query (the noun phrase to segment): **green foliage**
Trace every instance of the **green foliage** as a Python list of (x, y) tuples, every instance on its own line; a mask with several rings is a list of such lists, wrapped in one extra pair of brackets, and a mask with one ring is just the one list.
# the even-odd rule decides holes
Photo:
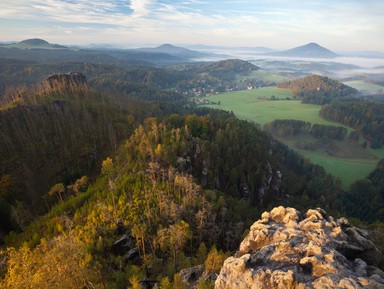
[[(211, 111), (207, 114), (199, 109), (195, 115), (183, 116), (172, 115), (162, 120), (154, 118), (146, 119), (120, 147), (113, 158), (108, 157), (101, 164), (101, 175), (88, 187), (87, 191), (64, 198), (63, 202), (53, 207), (50, 213), (26, 228), (22, 235), (9, 237), (8, 241), (18, 245), (24, 240), (29, 247), (37, 246), (42, 238), (49, 240), (62, 236), (70, 235), (83, 244), (100, 267), (101, 280), (108, 285), (123, 288), (129, 280), (132, 288), (138, 288), (142, 276), (160, 279), (166, 276), (170, 278), (181, 269), (192, 266), (190, 259), (195, 256), (200, 262), (205, 261), (208, 272), (218, 272), (227, 255), (214, 246), (208, 254), (206, 247), (216, 244), (218, 248), (229, 251), (237, 248), (244, 228), (250, 225), (265, 207), (285, 200), (277, 199), (281, 190), (272, 188), (266, 189), (262, 197), (259, 193), (260, 186), (266, 184), (270, 174), (280, 169), (287, 180), (294, 179), (293, 185), (285, 181), (282, 185), (286, 193), (291, 194), (290, 202), (300, 197), (305, 190), (311, 202), (319, 204), (324, 194), (330, 201), (337, 192), (332, 179), (319, 167), (306, 163), (296, 154), (277, 142), (248, 122), (241, 121), (226, 113)], [(112, 249), (116, 241), (124, 234), (129, 235), (130, 249), (135, 249), (138, 255), (131, 260), (124, 259), (125, 252)]]
[(58, 194), (57, 195), (61, 201), (63, 201), (63, 197), (62, 195), (65, 191), (65, 187), (63, 183), (59, 183), (57, 184), (56, 184), (49, 190), (48, 195), (51, 196)]
[(199, 245), (196, 256), (198, 264), (202, 264), (206, 260), (207, 254), (207, 250), (206, 246), (204, 242), (201, 242)]
[(313, 124), (313, 125), (309, 122), (302, 121), (298, 120), (288, 119), (277, 119), (272, 122), (265, 127), (274, 134), (281, 137), (285, 137), (311, 134), (315, 138), (327, 138), (331, 139), (344, 140), (348, 132), (345, 127), (331, 125)]
[(294, 136), (302, 134), (307, 134), (310, 132), (311, 128), (311, 123), (309, 122), (299, 120), (289, 119), (277, 119), (266, 125), (266, 127), (269, 131), (273, 132), (274, 135), (286, 137), (289, 136)]
[(303, 98), (303, 103), (309, 103), (318, 104), (322, 105), (328, 103), (332, 100), (336, 98), (352, 96), (357, 94), (357, 90), (335, 80), (325, 77), (317, 75), (312, 75), (303, 78), (279, 84), (278, 87), (283, 88), (287, 88), (291, 89), (294, 95), (299, 98)]
[(313, 137), (318, 138), (322, 138), (327, 137), (325, 138), (340, 140), (344, 140), (346, 136), (348, 131), (345, 127), (328, 125), (328, 126), (316, 124), (315, 123), (312, 127), (310, 132)]
[(363, 136), (369, 141), (371, 141), (371, 147), (375, 149), (383, 147), (384, 141), (384, 104), (374, 102), (360, 101), (352, 99), (354, 100), (335, 101), (325, 106), (321, 109), (320, 113), (324, 118), (335, 121), (354, 128), (362, 132)]
[(384, 209), (383, 211), (384, 203), (384, 160), (382, 159), (378, 164), (375, 170), (368, 175), (366, 179), (359, 180), (353, 183), (348, 191), (343, 194), (341, 199), (342, 205), (348, 215), (359, 218), (361, 220), (370, 222), (379, 221), (384, 221)]

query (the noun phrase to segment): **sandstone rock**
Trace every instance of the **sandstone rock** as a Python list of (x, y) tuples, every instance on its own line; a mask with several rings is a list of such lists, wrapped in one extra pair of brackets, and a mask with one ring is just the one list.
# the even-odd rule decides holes
[(384, 288), (384, 272), (373, 266), (383, 256), (368, 238), (367, 232), (351, 227), (346, 219), (335, 220), (327, 215), (323, 209), (308, 210), (304, 215), (292, 208), (276, 207), (272, 211), (263, 213), (260, 220), (253, 224), (235, 256), (227, 259), (215, 283), (215, 289), (280, 288)]
[(182, 269), (179, 273), (180, 273), (182, 280), (185, 283), (191, 283), (197, 281), (200, 277), (205, 269), (205, 265), (201, 264), (203, 265), (198, 265), (194, 267)]
[(71, 73), (59, 74), (55, 74), (48, 77), (45, 82), (46, 82), (46, 87), (49, 89), (65, 89), (82, 86), (86, 86), (87, 85), (87, 81), (85, 75), (81, 73), (73, 72), (69, 72)]

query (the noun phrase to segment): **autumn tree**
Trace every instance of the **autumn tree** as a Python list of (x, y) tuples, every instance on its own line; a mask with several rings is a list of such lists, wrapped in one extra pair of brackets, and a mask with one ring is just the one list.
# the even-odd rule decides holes
[(90, 257), (86, 251), (86, 248), (78, 241), (70, 235), (63, 235), (48, 241), (44, 241), (34, 249), (23, 247), (19, 249), (11, 248), (8, 249), (8, 254), (7, 271), (0, 287), (12, 289), (27, 288), (51, 289), (52, 288), (77, 288), (81, 289), (86, 288), (102, 288), (102, 283), (99, 276), (98, 270), (90, 264)]
[(205, 262), (206, 270), (207, 271), (211, 273), (217, 273), (220, 271), (224, 261), (225, 260), (227, 256), (221, 251), (218, 251), (215, 245), (213, 245), (209, 253)]
[(87, 176), (82, 176), (82, 177), (76, 180), (74, 184), (68, 186), (68, 189), (73, 190), (73, 193), (74, 191), (76, 195), (78, 195), (85, 190), (88, 184), (89, 180)]

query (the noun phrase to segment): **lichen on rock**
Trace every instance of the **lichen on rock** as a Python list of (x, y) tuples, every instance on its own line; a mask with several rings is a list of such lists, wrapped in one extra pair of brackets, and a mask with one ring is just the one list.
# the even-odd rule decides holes
[(234, 257), (229, 257), (225, 262), (215, 283), (215, 289), (281, 288), (384, 288), (384, 273), (375, 267), (383, 257), (381, 253), (369, 239), (366, 232), (357, 228), (351, 227), (346, 219), (335, 220), (322, 209), (309, 210), (304, 214), (292, 208), (285, 208), (281, 206), (262, 214), (261, 219), (251, 226), (250, 231), (241, 244), (239, 250)]

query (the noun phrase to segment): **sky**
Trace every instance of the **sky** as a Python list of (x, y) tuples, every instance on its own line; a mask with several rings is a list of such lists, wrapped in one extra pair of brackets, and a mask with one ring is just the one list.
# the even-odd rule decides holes
[(384, 51), (384, 0), (270, 0), (211, 0), (119, 0), (113, 1), (91, 0), (0, 0), (0, 41), (19, 41), (31, 38), (41, 38), (51, 43), (69, 45), (106, 44), (122, 45), (126, 47), (136, 47), (168, 43), (178, 45), (199, 44), (225, 46), (245, 46), (250, 47), (261, 46), (276, 49), (288, 49), (311, 42), (315, 42), (334, 51)]

